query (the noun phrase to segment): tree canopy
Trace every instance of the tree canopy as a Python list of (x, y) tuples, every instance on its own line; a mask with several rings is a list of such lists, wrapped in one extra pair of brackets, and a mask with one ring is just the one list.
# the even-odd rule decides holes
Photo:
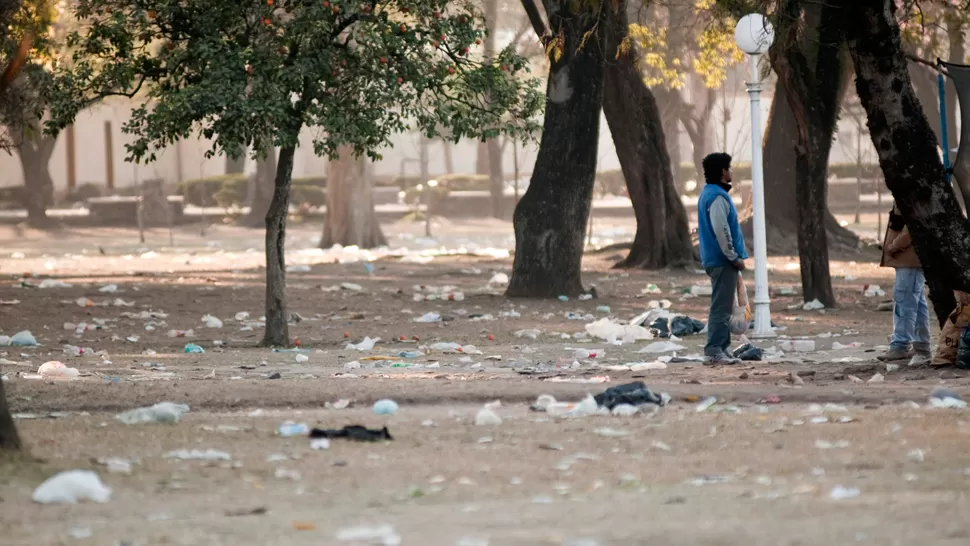
[(375, 156), (393, 133), (416, 128), (433, 137), (442, 127), (452, 139), (534, 131), (542, 99), (523, 59), (508, 48), (492, 59), (476, 59), (469, 51), (481, 44), (485, 31), (480, 12), (469, 2), (458, 0), (78, 0), (74, 10), (83, 30), (72, 32), (66, 43), (73, 52), (71, 66), (59, 66), (47, 95), (52, 116), (46, 128), (54, 133), (72, 122), (81, 108), (100, 98), (116, 95), (135, 97), (138, 104), (122, 130), (136, 138), (127, 147), (131, 161), (153, 161), (156, 151), (198, 131), (213, 143), (208, 153), (233, 155), (246, 148), (258, 151), (296, 145), (301, 127), (319, 128), (313, 134), (315, 152), (333, 157), (340, 145), (350, 145), (356, 153)]

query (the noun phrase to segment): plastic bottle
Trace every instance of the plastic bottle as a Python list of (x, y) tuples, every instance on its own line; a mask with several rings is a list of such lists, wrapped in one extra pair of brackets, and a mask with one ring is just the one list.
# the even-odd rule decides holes
[(278, 434), (283, 437), (287, 437), (303, 435), (307, 435), (309, 432), (309, 428), (306, 424), (302, 423), (285, 422), (278, 427)]
[(577, 359), (592, 359), (603, 358), (604, 354), (604, 350), (595, 349), (591, 350), (583, 349), (578, 349), (574, 351), (573, 357)]
[(962, 329), (961, 337), (960, 338), (956, 363), (956, 366), (961, 369), (970, 369), (970, 327)]

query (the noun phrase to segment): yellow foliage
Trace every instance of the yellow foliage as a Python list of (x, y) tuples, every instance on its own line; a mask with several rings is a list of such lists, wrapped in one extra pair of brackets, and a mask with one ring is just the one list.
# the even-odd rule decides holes
[[(693, 16), (704, 27), (698, 32), (692, 32), (696, 42), (685, 54), (685, 58), (671, 55), (667, 47), (667, 28), (654, 29), (634, 23), (629, 26), (628, 36), (639, 49), (641, 54), (641, 69), (645, 71), (644, 81), (651, 86), (662, 85), (672, 89), (680, 89), (684, 87), (688, 70), (702, 77), (706, 86), (710, 88), (719, 88), (726, 78), (728, 68), (743, 61), (743, 53), (737, 48), (733, 35), (734, 20), (725, 19), (709, 20), (715, 0), (695, 0)], [(679, 33), (686, 29), (678, 29)]]

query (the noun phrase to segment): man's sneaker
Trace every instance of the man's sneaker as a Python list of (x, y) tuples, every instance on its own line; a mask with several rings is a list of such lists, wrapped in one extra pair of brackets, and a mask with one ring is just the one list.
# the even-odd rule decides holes
[(710, 365), (734, 365), (739, 364), (743, 361), (725, 353), (723, 353), (719, 355), (711, 356), (707, 357), (705, 364)]
[(890, 362), (895, 361), (908, 360), (915, 356), (916, 352), (911, 349), (890, 348), (886, 353), (877, 357), (877, 360), (884, 362)]
[(932, 356), (928, 354), (918, 353), (912, 357), (908, 363), (908, 367), (921, 367), (929, 365), (932, 361)]

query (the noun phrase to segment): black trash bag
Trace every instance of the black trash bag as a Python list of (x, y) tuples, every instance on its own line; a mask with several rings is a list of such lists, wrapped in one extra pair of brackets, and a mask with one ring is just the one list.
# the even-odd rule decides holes
[(706, 325), (702, 322), (683, 315), (674, 318), (671, 323), (671, 334), (680, 337), (692, 335), (701, 332)]
[(955, 364), (957, 368), (965, 370), (970, 370), (970, 327), (962, 329), (961, 336), (959, 339), (957, 357)]
[(733, 351), (733, 356), (743, 361), (763, 361), (763, 350), (749, 343), (740, 346)]
[(669, 324), (667, 318), (657, 318), (650, 326), (650, 328), (657, 337), (662, 338), (669, 338), (670, 334)]
[(325, 429), (313, 428), (309, 434), (309, 438), (327, 438), (331, 439), (342, 438), (355, 441), (377, 442), (383, 440), (393, 440), (393, 438), (389, 433), (387, 427), (380, 429), (367, 429), (366, 427), (358, 425), (350, 425), (339, 429)]
[(664, 405), (663, 399), (659, 396), (648, 389), (644, 382), (640, 381), (629, 383), (610, 388), (598, 395), (594, 396), (594, 399), (599, 406), (604, 406), (611, 410), (615, 407), (622, 404), (627, 404), (635, 406), (646, 404)]

